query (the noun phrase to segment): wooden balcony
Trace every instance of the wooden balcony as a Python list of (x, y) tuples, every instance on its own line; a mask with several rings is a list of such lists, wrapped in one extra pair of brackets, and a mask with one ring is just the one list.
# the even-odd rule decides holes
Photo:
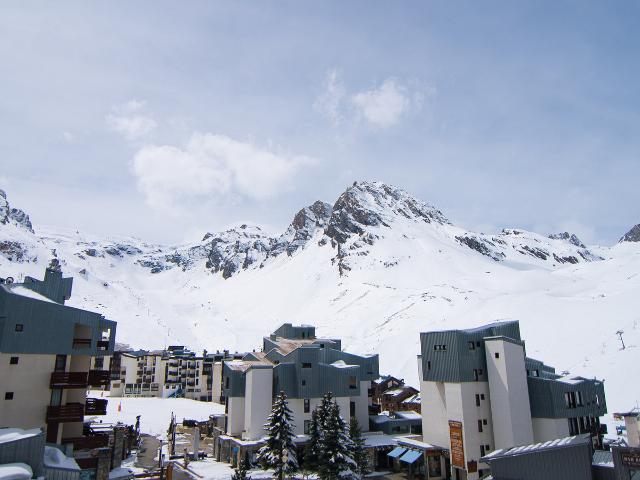
[(47, 423), (52, 422), (64, 423), (65, 422), (82, 422), (84, 418), (84, 405), (79, 403), (72, 403), (67, 405), (55, 406), (48, 406), (47, 408), (46, 419)]
[(62, 444), (73, 443), (73, 451), (82, 450), (88, 450), (96, 448), (107, 447), (109, 444), (109, 435), (93, 435), (80, 437), (68, 438), (62, 438)]
[(84, 413), (87, 415), (106, 415), (107, 409), (108, 400), (104, 399), (87, 398), (85, 404)]
[(88, 376), (87, 372), (52, 372), (50, 380), (50, 388), (86, 388), (88, 385)]
[(95, 387), (108, 386), (111, 378), (109, 370), (90, 370), (88, 374), (88, 385)]

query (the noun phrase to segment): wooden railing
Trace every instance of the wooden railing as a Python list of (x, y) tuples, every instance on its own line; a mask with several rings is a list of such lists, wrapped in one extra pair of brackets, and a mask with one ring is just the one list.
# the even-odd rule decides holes
[(84, 405), (79, 403), (72, 403), (67, 405), (55, 406), (47, 406), (46, 421), (49, 422), (81, 422), (84, 418)]
[(96, 435), (86, 436), (80, 437), (68, 438), (62, 440), (62, 444), (71, 443), (73, 444), (73, 451), (92, 449), (96, 448), (107, 447), (109, 443), (109, 435)]
[(109, 385), (111, 375), (108, 370), (99, 370), (90, 370), (88, 376), (88, 384), (92, 386), (97, 387)]
[(50, 388), (86, 388), (88, 384), (88, 376), (87, 372), (52, 372), (50, 380)]

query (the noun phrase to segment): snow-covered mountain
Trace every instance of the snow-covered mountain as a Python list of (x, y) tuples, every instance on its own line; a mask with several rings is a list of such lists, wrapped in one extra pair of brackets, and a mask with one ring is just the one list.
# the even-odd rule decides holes
[[(40, 276), (52, 257), (57, 257), (66, 275), (74, 276), (74, 291), (69, 304), (97, 311), (118, 322), (118, 341), (138, 347), (162, 347), (168, 344), (185, 344), (193, 348), (245, 350), (259, 347), (261, 338), (284, 321), (316, 324), (320, 335), (341, 337), (346, 348), (357, 353), (380, 352), (381, 371), (402, 376), (416, 384), (419, 332), (433, 329), (466, 328), (504, 318), (519, 318), (528, 353), (556, 366), (558, 370), (605, 379), (610, 411), (630, 408), (640, 397), (640, 383), (628, 381), (630, 371), (640, 364), (640, 225), (633, 228), (613, 247), (585, 246), (574, 234), (563, 232), (547, 236), (512, 228), (493, 234), (473, 232), (452, 224), (441, 211), (397, 188), (380, 183), (355, 182), (332, 205), (319, 201), (299, 211), (283, 234), (271, 237), (257, 226), (244, 225), (222, 232), (206, 234), (200, 242), (176, 246), (150, 244), (134, 238), (102, 238), (75, 231), (47, 230), (32, 226), (27, 214), (8, 205), (6, 194), (0, 192), (0, 276)], [(621, 350), (617, 330), (622, 330), (627, 349)]]

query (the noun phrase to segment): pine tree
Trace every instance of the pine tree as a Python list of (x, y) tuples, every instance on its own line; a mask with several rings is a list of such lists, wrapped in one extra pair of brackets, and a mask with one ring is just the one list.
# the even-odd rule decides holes
[(304, 465), (305, 469), (311, 471), (316, 471), (320, 465), (322, 454), (322, 430), (319, 419), (320, 413), (319, 414), (320, 408), (316, 407), (312, 412), (312, 415), (309, 432), (309, 442), (308, 442), (305, 450)]
[(288, 406), (285, 393), (281, 391), (273, 405), (271, 413), (268, 418), (268, 422), (265, 426), (265, 430), (269, 433), (267, 435), (266, 445), (260, 449), (258, 459), (265, 469), (270, 468), (274, 468), (274, 475), (278, 480), (282, 480), (287, 476), (295, 472), (298, 468), (296, 456), (296, 449), (293, 440), (295, 435), (294, 434), (292, 422), (292, 413)]
[(231, 478), (231, 480), (251, 480), (251, 477), (246, 474), (249, 468), (248, 460), (245, 458), (243, 462), (239, 462), (238, 466), (234, 470), (234, 474)]
[(357, 472), (361, 477), (369, 473), (369, 462), (364, 447), (365, 442), (362, 436), (360, 427), (356, 418), (352, 417), (350, 422), (349, 433), (353, 446), (353, 460), (355, 461), (357, 468)]
[(337, 404), (332, 402), (327, 415), (322, 440), (322, 461), (319, 468), (319, 476), (321, 480), (356, 480), (360, 477), (356, 474), (357, 466), (353, 458), (353, 444), (349, 436), (346, 423), (340, 414), (340, 410)]
[(323, 398), (320, 405), (317, 408), (318, 412), (317, 415), (318, 423), (320, 431), (324, 430), (326, 426), (326, 422), (331, 410), (334, 403), (332, 393), (328, 391)]

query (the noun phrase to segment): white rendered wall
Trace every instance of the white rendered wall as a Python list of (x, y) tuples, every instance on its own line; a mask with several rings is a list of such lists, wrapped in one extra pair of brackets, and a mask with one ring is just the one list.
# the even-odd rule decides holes
[(264, 426), (272, 409), (272, 393), (273, 371), (270, 369), (251, 369), (246, 372), (244, 420), (245, 430), (243, 438), (251, 440), (256, 440), (262, 438), (266, 433)]
[[(495, 442), (494, 448), (507, 448), (520, 445), (527, 445), (533, 443), (533, 433), (523, 346), (499, 338), (485, 340), (487, 368), (491, 398), (491, 407), (493, 415), (493, 426)], [(495, 353), (499, 354), (499, 358), (495, 358)]]
[[(19, 354), (0, 354), (0, 428), (6, 427), (31, 428), (46, 426), (46, 409), (50, 402), (51, 392), (49, 387), (51, 374), (54, 370), (55, 362), (55, 355)], [(5, 392), (14, 392), (13, 400), (4, 400)], [(18, 356), (18, 365), (10, 365), (11, 356)]]
[(534, 438), (533, 443), (543, 442), (569, 436), (569, 431), (568, 420), (565, 418), (532, 418), (532, 425)]
[(625, 416), (624, 418), (628, 441), (628, 445), (635, 448), (640, 446), (640, 441), (639, 424), (638, 417), (630, 416)]
[(212, 378), (212, 398), (213, 402), (218, 403), (220, 402), (220, 398), (222, 394), (222, 362), (214, 362), (212, 369), (213, 380)]
[(449, 435), (449, 420), (457, 420), (462, 421), (462, 415), (461, 411), (448, 411), (447, 400), (445, 390), (445, 383), (441, 382), (431, 382), (421, 381), (420, 385), (423, 440), (428, 443), (445, 448), (448, 448), (450, 442)]
[[(368, 391), (371, 385), (371, 381), (360, 381), (360, 395), (356, 397), (351, 397), (349, 400), (355, 402), (355, 416), (360, 428), (363, 432), (369, 430), (369, 413), (368, 409), (369, 403)], [(346, 419), (350, 411), (350, 410), (348, 410), (342, 414)]]
[[(288, 399), (288, 406), (292, 411), (293, 415), (294, 431), (296, 435), (300, 435), (304, 434), (304, 422), (311, 420), (313, 410), (321, 403), (322, 399), (320, 398), (313, 398), (309, 399), (309, 412), (305, 413), (304, 410), (304, 399), (292, 399)], [(344, 413), (341, 406), (341, 412), (344, 417)]]
[(228, 403), (227, 410), (227, 434), (232, 436), (241, 437), (244, 428), (244, 417), (245, 419), (244, 411), (245, 397), (231, 397), (227, 399)]

